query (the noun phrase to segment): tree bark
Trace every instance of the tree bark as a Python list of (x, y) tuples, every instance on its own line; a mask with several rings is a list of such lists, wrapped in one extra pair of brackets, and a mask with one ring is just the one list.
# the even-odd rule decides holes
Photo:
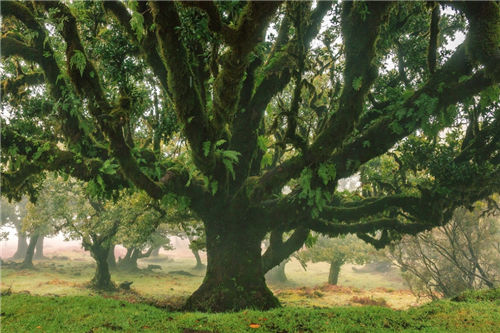
[(41, 237), (40, 235), (36, 244), (35, 249), (34, 259), (41, 260), (46, 258), (43, 253), (44, 238), (45, 238), (42, 234)]
[(109, 250), (107, 260), (108, 265), (109, 269), (115, 269), (116, 267), (116, 261), (114, 252), (115, 248), (115, 245), (112, 245)]
[(96, 262), (96, 269), (95, 274), (90, 283), (91, 287), (95, 289), (102, 290), (115, 290), (116, 288), (111, 280), (111, 276), (109, 271), (108, 260), (107, 261), (110, 250), (110, 247), (103, 246), (102, 244), (94, 244), (90, 246), (90, 252), (92, 256)]
[(17, 233), (18, 240), (17, 244), (17, 248), (16, 251), (12, 257), (12, 259), (20, 259), (25, 258), (28, 246), (26, 238), (26, 237), (18, 228)]
[(330, 268), (329, 272), (328, 283), (333, 285), (337, 285), (338, 281), (339, 274), (342, 266), (344, 263), (343, 261), (339, 260), (332, 260), (330, 264)]
[(158, 257), (159, 255), (159, 253), (161, 246), (157, 246), (159, 247), (155, 247), (151, 253), (151, 256), (154, 257)]
[(284, 283), (288, 282), (287, 276), (286, 276), (285, 272), (285, 268), (287, 261), (288, 260), (284, 260), (277, 266), (276, 266), (267, 272), (265, 276), (267, 281), (279, 283)]
[(138, 258), (138, 251), (137, 249), (132, 247), (133, 248), (127, 248), (127, 252), (124, 258), (119, 261), (118, 265), (120, 269), (129, 270), (133, 271), (134, 270), (138, 270), (137, 260)]
[(25, 268), (29, 269), (33, 268), (33, 259), (35, 247), (39, 237), (39, 235), (35, 233), (35, 234), (30, 237), (29, 245), (28, 245), (25, 257), (23, 263), (21, 264), (21, 268)]
[(189, 298), (185, 306), (185, 310), (194, 311), (214, 312), (237, 311), (247, 308), (265, 310), (281, 306), (279, 301), (266, 286), (261, 257), (261, 241), (265, 233), (253, 226), (257, 223), (247, 221), (240, 223), (226, 223), (229, 221), (221, 221), (217, 223), (205, 223), (207, 252), (207, 271), (202, 285)]
[(202, 263), (201, 258), (199, 254), (199, 251), (193, 249), (191, 250), (196, 260), (196, 267), (195, 265), (194, 269), (201, 269), (205, 268), (205, 265)]

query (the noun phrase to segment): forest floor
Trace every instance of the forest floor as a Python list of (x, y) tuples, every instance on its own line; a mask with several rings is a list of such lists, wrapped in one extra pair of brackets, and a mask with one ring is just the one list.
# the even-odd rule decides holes
[[(306, 272), (298, 262), (292, 260), (286, 267), (286, 274), (289, 280), (285, 283), (275, 283), (268, 281), (269, 286), (284, 306), (305, 307), (316, 307), (378, 305), (396, 309), (406, 309), (410, 307), (423, 304), (430, 300), (415, 297), (409, 290), (405, 289), (404, 283), (396, 269), (386, 273), (358, 273), (353, 270), (351, 265), (345, 265), (342, 269), (338, 286), (326, 284), (329, 266), (325, 263), (309, 264)], [(195, 260), (187, 257), (172, 259), (163, 255), (155, 258), (143, 259), (139, 261), (139, 271), (131, 272), (111, 270), (112, 280), (117, 284), (126, 281), (132, 281), (132, 293), (105, 293), (103, 297), (125, 298), (129, 301), (146, 303), (171, 309), (178, 309), (185, 300), (202, 282), (204, 270), (194, 270)], [(0, 290), (9, 290), (14, 293), (24, 293), (33, 295), (64, 296), (89, 296), (97, 293), (85, 287), (87, 283), (93, 276), (95, 264), (88, 254), (80, 251), (66, 251), (48, 260), (34, 261), (35, 270), (19, 270), (8, 264), (1, 268)], [(150, 264), (160, 265), (163, 269), (151, 271), (145, 268)]]
[(471, 294), (458, 301), (443, 300), (404, 310), (394, 310), (379, 306), (315, 308), (307, 307), (285, 307), (264, 312), (248, 310), (234, 313), (214, 314), (169, 311), (145, 304), (138, 304), (97, 296), (68, 296), (64, 297), (52, 296), (34, 296), (23, 294), (4, 294), (1, 299), (2, 307), (0, 314), (2, 321), (2, 332), (69, 332), (73, 333), (86, 332), (153, 332), (184, 333), (228, 333), (251, 332), (297, 333), (316, 332), (497, 332), (500, 324), (500, 289)]
[[(325, 284), (328, 272), (328, 264), (311, 264), (305, 272), (295, 260), (285, 266), (289, 282), (284, 284), (268, 284), (285, 307), (266, 312), (250, 311), (221, 314), (188, 313), (176, 311), (201, 282), (205, 272), (193, 269), (194, 259), (183, 257), (174, 259), (164, 256), (139, 261), (140, 271), (134, 272), (112, 271), (112, 279), (118, 284), (125, 281), (133, 281), (132, 290), (107, 293), (98, 293), (85, 287), (94, 272), (95, 264), (87, 254), (81, 251), (60, 252), (55, 258), (34, 262), (36, 270), (19, 270), (7, 262), (1, 269), (0, 288), (2, 292), (0, 316), (2, 332), (148, 332), (214, 333), (237, 332), (375, 332), (414, 331), (437, 332), (494, 332), (500, 325), (500, 290), (494, 291), (494, 295), (471, 301), (467, 298), (459, 302), (446, 300), (435, 302), (417, 298), (404, 288), (403, 281), (396, 270), (385, 273), (357, 273), (348, 265), (342, 268), (338, 287)], [(152, 271), (145, 269), (150, 264), (161, 265), (162, 271)]]

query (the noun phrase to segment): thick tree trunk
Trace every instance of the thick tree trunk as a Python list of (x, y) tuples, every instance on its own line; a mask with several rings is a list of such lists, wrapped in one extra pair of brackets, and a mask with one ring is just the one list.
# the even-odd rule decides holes
[(28, 246), (27, 240), (25, 235), (19, 230), (17, 232), (18, 241), (17, 244), (17, 249), (13, 256), (12, 255), (12, 259), (20, 259), (25, 258)]
[(235, 311), (247, 308), (265, 310), (280, 306), (279, 301), (266, 286), (262, 267), (261, 250), (261, 243), (264, 233), (259, 230), (250, 229), (255, 224), (245, 223), (233, 224), (232, 223), (205, 224), (207, 248), (207, 271), (203, 282), (199, 289), (192, 294), (185, 305), (185, 310), (207, 311), (212, 312)]
[(112, 245), (109, 250), (107, 259), (108, 267), (111, 269), (115, 269), (116, 267), (116, 261), (114, 252), (115, 248), (115, 245)]
[(119, 261), (119, 265), (118, 265), (120, 269), (133, 271), (138, 270), (138, 266), (137, 261), (138, 260), (140, 251), (138, 249), (134, 248), (127, 248), (127, 252), (125, 256), (122, 260)]
[(21, 263), (21, 268), (27, 268), (29, 269), (33, 268), (33, 259), (35, 247), (38, 240), (39, 236), (38, 234), (33, 234), (35, 235), (31, 236), (24, 260), (22, 264)]
[(196, 267), (195, 265), (194, 269), (201, 269), (205, 268), (205, 265), (202, 263), (201, 258), (199, 254), (199, 251), (193, 249), (191, 250), (196, 260)]
[(35, 249), (34, 259), (41, 260), (46, 258), (43, 253), (44, 239), (45, 238), (42, 234), (41, 237), (40, 235), (36, 244)]
[(330, 263), (330, 268), (329, 272), (328, 283), (333, 285), (337, 285), (340, 271), (342, 266), (344, 262), (339, 260), (340, 261), (335, 261), (335, 260)]
[(277, 283), (284, 283), (288, 282), (287, 276), (286, 276), (285, 272), (285, 268), (287, 261), (288, 260), (284, 260), (277, 266), (268, 271), (265, 276), (267, 281)]
[(92, 256), (96, 262), (96, 269), (95, 274), (93, 278), (90, 283), (91, 287), (100, 290), (112, 290), (117, 289), (111, 280), (111, 276), (109, 270), (108, 261), (107, 261), (109, 253), (109, 247), (102, 246), (101, 244), (93, 244), (90, 248), (91, 257)]

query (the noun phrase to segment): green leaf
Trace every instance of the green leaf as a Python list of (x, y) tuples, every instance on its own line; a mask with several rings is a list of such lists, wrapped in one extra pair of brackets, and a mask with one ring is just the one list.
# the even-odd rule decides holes
[(216, 141), (215, 146), (216, 148), (221, 146), (222, 145), (227, 142), (225, 139), (221, 139), (221, 140)]
[(232, 162), (230, 161), (232, 160), (224, 159), (222, 161), (226, 168), (230, 173), (232, 176), (233, 180), (235, 179), (235, 175)]
[(268, 138), (262, 135), (260, 135), (259, 137), (258, 135), (257, 142), (258, 146), (264, 153), (267, 150), (268, 142), (269, 141)]
[(130, 24), (132, 28), (135, 32), (138, 40), (141, 41), (145, 33), (144, 32), (144, 24), (143, 26), (144, 21), (144, 17), (139, 13), (135, 11), (132, 14), (130, 21)]
[(205, 143), (204, 141), (202, 145), (204, 156), (207, 157), (209, 155), (211, 147), (211, 142), (209, 141), (205, 141)]
[(238, 162), (239, 156), (241, 155), (239, 152), (231, 150), (224, 150), (226, 151), (222, 151), (223, 160), (224, 159), (228, 159), (233, 162)]
[(352, 86), (354, 90), (359, 91), (359, 88), (360, 90), (362, 83), (362, 79), (363, 79), (360, 75), (360, 77), (355, 78), (352, 83)]
[(325, 185), (326, 185), (331, 181), (335, 180), (336, 176), (336, 169), (334, 164), (326, 163), (321, 163), (318, 169), (318, 174), (322, 180), (324, 184)]
[(118, 164), (113, 163), (113, 159), (109, 159), (105, 161), (99, 170), (100, 171), (105, 174), (113, 175), (116, 174), (117, 168), (118, 168)]
[(211, 193), (213, 195), (215, 195), (217, 191), (218, 187), (218, 182), (214, 180), (210, 183)]
[(271, 165), (272, 163), (273, 155), (271, 153), (267, 152), (263, 155), (261, 162), (261, 168), (264, 168)]
[(81, 77), (82, 75), (86, 65), (86, 60), (85, 56), (82, 52), (78, 50), (74, 50), (73, 56), (71, 57), (70, 62), (71, 67), (76, 67), (80, 72)]

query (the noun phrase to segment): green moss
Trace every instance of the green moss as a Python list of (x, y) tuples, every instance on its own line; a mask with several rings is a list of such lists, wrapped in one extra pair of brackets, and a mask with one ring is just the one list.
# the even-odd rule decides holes
[(37, 297), (26, 295), (15, 294), (2, 297), (2, 332), (24, 332), (28, 331), (53, 332), (77, 332), (122, 330), (128, 332), (150, 331), (179, 332), (190, 330), (207, 330), (213, 332), (366, 332), (422, 331), (427, 332), (457, 332), (461, 331), (492, 332), (500, 323), (499, 305), (492, 306), (490, 302), (464, 303), (441, 301), (405, 311), (396, 311), (383, 307), (372, 306), (360, 307), (340, 307), (319, 309), (303, 308), (282, 308), (264, 312), (250, 310), (236, 313), (212, 314), (172, 312), (142, 304), (133, 304), (118, 300), (96, 297)]

